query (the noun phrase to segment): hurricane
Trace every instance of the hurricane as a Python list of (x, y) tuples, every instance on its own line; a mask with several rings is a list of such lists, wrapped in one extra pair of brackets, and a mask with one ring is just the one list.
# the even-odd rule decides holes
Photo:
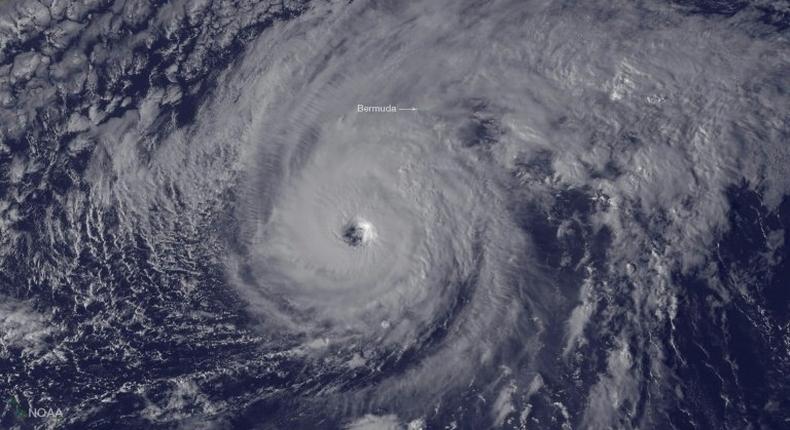
[[(393, 396), (423, 396), (427, 400), (473, 380), (481, 362), (496, 369), (497, 344), (505, 338), (527, 339), (539, 330), (531, 318), (546, 311), (517, 299), (530, 289), (536, 295), (547, 287), (529, 258), (532, 246), (509, 213), (517, 180), (502, 167), (508, 155), (492, 150), (494, 136), (505, 136), (507, 125), (486, 118), (502, 108), (489, 99), (497, 96), (460, 82), (438, 89), (434, 82), (408, 84), (404, 79), (422, 73), (426, 34), (397, 41), (350, 40), (346, 32), (327, 37), (324, 30), (305, 35), (317, 58), (289, 60), (294, 51), (303, 52), (303, 39), (264, 49), (284, 56), (263, 64), (253, 61), (238, 84), (250, 97), (236, 102), (243, 111), (257, 111), (261, 121), (247, 127), (244, 142), (250, 163), (240, 167), (241, 197), (234, 208), (240, 226), (239, 235), (230, 240), (239, 249), (223, 261), (232, 285), (263, 332), (296, 338), (292, 349), (325, 372), (328, 358), (339, 373), (315, 389), (326, 393), (328, 386), (351, 387), (348, 396), (332, 394), (332, 407), (355, 409), (361, 395), (372, 405), (386, 405)], [(359, 112), (357, 101), (420, 106), (417, 111)], [(353, 26), (354, 14), (342, 14), (328, 28)], [(349, 52), (344, 56), (325, 55), (339, 45)], [(379, 375), (396, 370), (401, 376), (388, 381)], [(266, 88), (266, 94), (255, 94), (255, 88)], [(433, 387), (421, 394), (428, 379)], [(441, 363), (455, 363), (440, 370)]]
[(0, 425), (14, 429), (656, 429), (718, 428), (778, 429), (790, 424), (790, 295), (787, 288), (790, 228), (788, 7), (784, 2), (379, 1), (244, 2), (176, 1), (27, 2), (11, 0), (0, 5), (0, 239), (0, 390), (4, 397)]

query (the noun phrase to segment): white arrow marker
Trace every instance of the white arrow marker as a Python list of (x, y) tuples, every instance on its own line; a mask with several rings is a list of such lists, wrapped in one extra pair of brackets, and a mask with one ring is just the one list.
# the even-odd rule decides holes
[(398, 108), (398, 111), (416, 111), (419, 109), (412, 107), (410, 108)]

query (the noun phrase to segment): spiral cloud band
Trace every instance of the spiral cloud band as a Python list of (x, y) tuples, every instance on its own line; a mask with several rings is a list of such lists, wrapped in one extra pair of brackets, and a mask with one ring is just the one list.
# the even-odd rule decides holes
[[(365, 357), (384, 347), (395, 350), (423, 350), (425, 342), (437, 342), (436, 348), (450, 348), (435, 338), (438, 326), (451, 331), (469, 348), (467, 360), (480, 360), (487, 347), (478, 342), (503, 319), (513, 319), (515, 302), (509, 301), (520, 285), (508, 276), (516, 261), (528, 252), (527, 240), (507, 213), (509, 179), (486, 148), (479, 146), (467, 128), (478, 127), (476, 115), (484, 115), (485, 101), (473, 97), (473, 88), (439, 89), (435, 84), (407, 85), (402, 76), (416, 76), (422, 63), (419, 48), (424, 40), (400, 41), (396, 51), (381, 61), (379, 50), (391, 49), (366, 39), (344, 40), (345, 36), (324, 36), (321, 31), (306, 35), (320, 59), (288, 59), (303, 42), (296, 39), (277, 49), (285, 58), (272, 61), (278, 69), (250, 72), (252, 88), (283, 88), (283, 93), (267, 93), (268, 102), (253, 102), (265, 120), (253, 134), (253, 165), (248, 168), (243, 208), (245, 231), (244, 254), (231, 256), (229, 264), (237, 274), (235, 284), (264, 322), (284, 324), (289, 330), (329, 341), (358, 342), (360, 351), (348, 351)], [(358, 110), (356, 100), (376, 100), (421, 106), (420, 110), (372, 115)], [(324, 58), (333, 45), (344, 45), (349, 53), (341, 59)], [(448, 97), (465, 108), (455, 110), (442, 108)], [(332, 26), (348, 26), (350, 18), (340, 17)], [(359, 70), (347, 70), (350, 63)]]

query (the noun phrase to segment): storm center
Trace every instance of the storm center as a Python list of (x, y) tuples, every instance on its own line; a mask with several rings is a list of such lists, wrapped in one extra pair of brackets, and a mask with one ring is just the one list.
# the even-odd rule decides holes
[(341, 234), (342, 239), (348, 246), (357, 247), (366, 245), (376, 238), (376, 232), (375, 228), (371, 223), (364, 219), (357, 217), (347, 223), (343, 228)]

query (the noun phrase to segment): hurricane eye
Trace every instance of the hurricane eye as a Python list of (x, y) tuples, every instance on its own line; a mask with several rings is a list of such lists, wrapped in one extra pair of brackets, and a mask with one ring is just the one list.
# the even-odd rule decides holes
[(357, 247), (369, 244), (376, 236), (376, 232), (374, 226), (369, 222), (361, 218), (354, 218), (343, 227), (341, 235), (342, 240), (348, 245), (352, 247)]

